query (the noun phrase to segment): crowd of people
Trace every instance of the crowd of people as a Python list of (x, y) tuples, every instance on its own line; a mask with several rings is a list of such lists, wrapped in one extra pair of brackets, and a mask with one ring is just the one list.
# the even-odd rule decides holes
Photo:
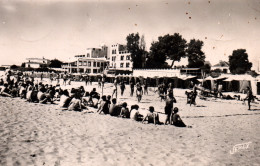
[[(78, 88), (64, 89), (58, 84), (54, 86), (50, 84), (43, 84), (42, 82), (36, 83), (33, 78), (27, 76), (21, 75), (17, 77), (10, 78), (10, 73), (6, 73), (6, 80), (0, 79), (0, 96), (9, 97), (18, 97), (28, 102), (31, 102), (43, 104), (52, 104), (56, 103), (62, 110), (77, 111), (87, 111), (91, 110), (99, 114), (104, 114), (117, 117), (128, 118), (144, 123), (163, 124), (159, 119), (159, 114), (155, 110), (153, 106), (150, 106), (145, 114), (140, 114), (139, 109), (139, 104), (131, 105), (129, 110), (127, 102), (117, 103), (117, 88), (119, 84), (120, 88), (122, 97), (124, 95), (124, 91), (126, 87), (124, 82), (117, 83), (117, 81), (114, 82), (113, 87), (113, 91), (112, 95), (102, 95), (97, 92), (95, 87), (90, 92), (85, 90), (83, 86), (81, 86)], [(171, 84), (169, 84), (169, 87), (165, 95), (165, 113), (167, 117), (164, 124), (171, 124), (180, 127), (186, 127), (178, 114), (178, 108), (172, 106), (176, 101), (173, 95), (173, 89)], [(147, 83), (142, 84), (139, 82), (136, 83), (130, 82), (130, 96), (133, 96), (134, 88), (136, 88), (136, 93), (137, 101), (140, 102), (144, 93), (148, 95), (148, 87)], [(102, 82), (102, 86), (104, 85)]]

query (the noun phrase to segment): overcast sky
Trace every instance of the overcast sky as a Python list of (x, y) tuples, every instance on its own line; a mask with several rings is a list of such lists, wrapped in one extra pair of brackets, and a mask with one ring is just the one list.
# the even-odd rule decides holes
[(20, 65), (27, 57), (44, 57), (50, 59), (56, 58), (65, 61), (77, 54), (85, 54), (85, 49), (89, 47), (97, 47), (103, 43), (110, 45), (115, 43), (126, 44), (125, 38), (130, 33), (137, 33), (145, 35), (148, 51), (152, 41), (156, 41), (159, 36), (167, 34), (179, 33), (188, 41), (193, 38), (203, 40), (204, 44), (203, 50), (206, 55), (206, 60), (208, 60), (214, 65), (220, 60), (228, 60), (228, 56), (231, 55), (234, 49), (245, 48), (249, 56), (249, 60), (254, 63), (254, 69), (260, 57), (260, 0), (167, 0), (92, 0), (88, 1), (74, 0), (51, 0), (47, 1), (31, 0), (22, 0), (18, 1), (4, 0), (0, 0), (0, 65), (11, 64), (16, 64)]

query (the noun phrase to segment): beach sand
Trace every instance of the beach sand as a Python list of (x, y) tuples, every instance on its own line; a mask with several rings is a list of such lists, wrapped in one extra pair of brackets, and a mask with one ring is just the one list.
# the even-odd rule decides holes
[[(107, 115), (99, 115), (95, 113), (81, 112), (63, 111), (56, 105), (46, 105), (35, 103), (30, 103), (18, 98), (10, 98), (0, 97), (0, 165), (41, 165), (54, 166), (95, 165), (174, 165), (259, 165), (260, 161), (260, 144), (259, 140), (260, 132), (259, 128), (260, 124), (260, 104), (254, 103), (252, 107), (253, 111), (248, 111), (246, 105), (243, 105), (241, 101), (230, 101), (210, 98), (208, 101), (197, 99), (197, 106), (190, 106), (186, 104), (185, 90), (181, 89), (174, 89), (174, 93), (177, 100), (176, 106), (180, 109), (179, 113), (183, 120), (186, 124), (192, 126), (192, 128), (179, 128), (168, 125), (162, 125), (144, 124), (127, 119), (118, 118)], [(142, 113), (150, 106), (154, 106), (156, 111), (163, 112), (164, 105), (153, 91), (154, 89), (150, 88), (149, 95), (144, 97), (139, 105)], [(128, 85), (124, 97), (119, 96), (119, 102), (127, 101), (128, 105), (137, 104), (137, 98), (129, 96), (129, 87)], [(250, 142), (248, 149), (242, 149), (231, 155), (230, 152), (236, 144), (248, 143)], [(111, 84), (106, 84), (104, 90), (105, 95), (111, 94)], [(67, 86), (67, 88), (79, 86), (85, 84), (76, 82), (71, 86)], [(164, 122), (165, 116), (160, 113), (160, 120)], [(95, 82), (91, 87), (87, 86), (87, 91), (96, 86)], [(100, 88), (97, 92), (101, 92)]]

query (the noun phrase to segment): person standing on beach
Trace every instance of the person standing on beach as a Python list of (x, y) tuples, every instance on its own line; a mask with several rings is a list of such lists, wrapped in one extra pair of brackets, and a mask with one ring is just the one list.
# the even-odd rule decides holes
[(144, 86), (143, 84), (144, 90), (144, 94), (148, 95), (148, 85), (147, 80), (144, 80)]
[(173, 103), (176, 102), (172, 94), (169, 94), (169, 96), (166, 100), (165, 112), (166, 116), (167, 116), (165, 122), (165, 124), (166, 126), (168, 121), (170, 125), (172, 120), (171, 118), (173, 106)]
[(140, 86), (140, 82), (139, 81), (136, 85), (136, 94), (138, 102), (140, 102), (142, 98), (143, 93), (143, 89), (141, 85)]
[(120, 85), (121, 92), (121, 96), (123, 96), (125, 88), (125, 84), (123, 80)]
[(98, 78), (98, 88), (101, 88), (101, 80), (102, 79)]
[(42, 82), (43, 79), (43, 74), (42, 72), (40, 76)]
[(68, 75), (64, 74), (63, 79), (63, 85), (65, 85), (66, 87), (67, 76)]
[(114, 93), (116, 96), (116, 100), (117, 98), (117, 80), (114, 81), (113, 89), (112, 98), (113, 98)]
[(134, 82), (132, 81), (130, 81), (130, 95), (132, 98), (134, 91)]
[(247, 87), (247, 95), (245, 99), (244, 98), (244, 102), (246, 100), (248, 100), (248, 110), (252, 109), (251, 108), (251, 104), (250, 106), (251, 101), (255, 98), (254, 97), (252, 93), (252, 89), (251, 91), (250, 87)]

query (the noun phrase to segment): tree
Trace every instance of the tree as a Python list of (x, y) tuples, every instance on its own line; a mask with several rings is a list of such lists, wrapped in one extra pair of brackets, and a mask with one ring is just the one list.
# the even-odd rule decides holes
[(143, 63), (144, 57), (143, 59), (143, 55), (147, 54), (146, 53), (145, 48), (145, 42), (143, 34), (141, 38), (140, 39), (139, 33), (134, 34), (133, 32), (132, 34), (130, 34), (126, 37), (127, 43), (127, 49), (131, 54), (131, 59), (133, 63), (133, 68), (141, 68)]
[(20, 68), (16, 65), (12, 65), (11, 64), (10, 69), (15, 69)]
[(203, 41), (193, 39), (192, 38), (188, 44), (188, 47), (186, 51), (187, 52), (188, 60), (188, 67), (191, 68), (199, 68), (203, 66), (204, 66), (205, 59), (205, 55), (203, 51), (202, 50), (203, 45)]
[(186, 40), (178, 33), (174, 33), (174, 35), (169, 35), (169, 34), (162, 36), (158, 37), (158, 41), (157, 42), (153, 42), (150, 49), (151, 53), (152, 59), (156, 60), (160, 60), (157, 62), (158, 61), (154, 61), (158, 63), (163, 65), (167, 58), (168, 59), (172, 60), (172, 63), (170, 67), (172, 67), (173, 66), (175, 61), (181, 61), (179, 60), (183, 57), (185, 57), (185, 48), (187, 47)]
[(57, 59), (54, 59), (50, 61), (50, 63), (49, 67), (54, 68), (61, 68), (62, 62)]
[(232, 55), (229, 56), (229, 61), (230, 67), (229, 67), (232, 74), (243, 74), (250, 70), (252, 66), (252, 64), (253, 63), (249, 62), (248, 58), (248, 54), (246, 53), (246, 49), (238, 49), (233, 51)]
[(153, 42), (150, 49), (151, 50), (150, 53), (147, 58), (147, 65), (145, 65), (149, 68), (163, 68), (168, 67), (165, 64), (166, 59), (166, 55), (161, 53), (161, 49), (159, 43), (160, 42)]
[(21, 67), (25, 67), (25, 63), (23, 63), (22, 62)]

